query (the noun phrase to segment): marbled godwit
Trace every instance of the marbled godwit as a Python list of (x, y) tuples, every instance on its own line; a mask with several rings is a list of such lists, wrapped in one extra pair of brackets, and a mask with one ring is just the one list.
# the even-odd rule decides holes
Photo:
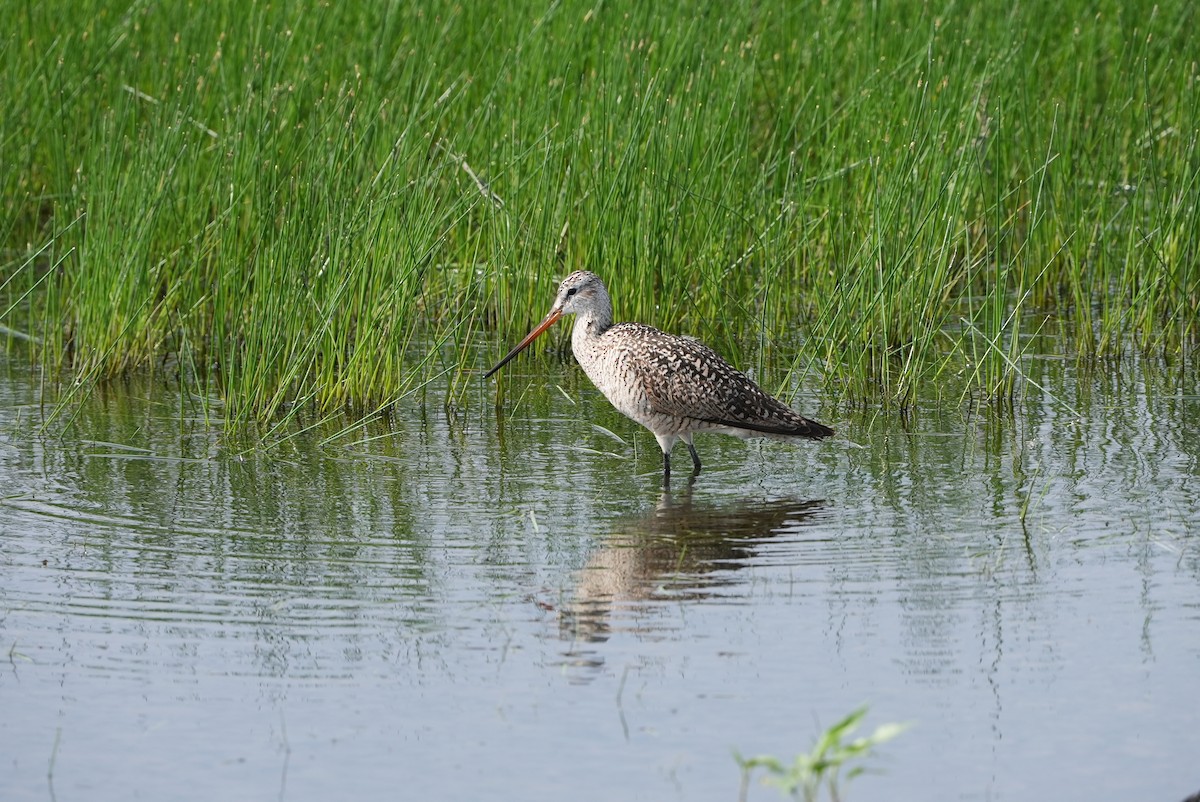
[(572, 352), (590, 380), (620, 412), (653, 432), (663, 452), (664, 483), (670, 480), (670, 452), (679, 439), (687, 445), (693, 464), (693, 477), (701, 472), (701, 464), (693, 443), (694, 432), (712, 431), (744, 438), (754, 437), (819, 439), (834, 434), (832, 429), (804, 417), (770, 395), (708, 347), (694, 339), (668, 334), (647, 325), (632, 323), (613, 324), (611, 298), (599, 277), (589, 271), (576, 271), (562, 281), (550, 313), (518, 345), (484, 375), (485, 380), (510, 361), (563, 315), (577, 314), (572, 334)]

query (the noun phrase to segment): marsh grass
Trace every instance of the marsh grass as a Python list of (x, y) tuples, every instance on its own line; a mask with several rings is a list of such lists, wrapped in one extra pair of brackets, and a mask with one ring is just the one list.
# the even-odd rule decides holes
[(455, 399), (473, 387), (483, 342), (509, 344), (545, 313), (557, 281), (574, 268), (594, 269), (610, 284), (621, 317), (701, 337), (779, 391), (817, 384), (833, 403), (909, 405), (926, 393), (1008, 405), (1019, 392), (1026, 336), (1050, 324), (1080, 358), (1182, 350), (1195, 342), (1200, 304), (1197, 44), (1191, 3), (882, 4), (528, 3), (319, 4), (92, 2), (0, 3), (10, 27), (0, 38), (0, 326), (59, 385), (61, 401), (130, 370), (165, 371), (222, 405), (227, 421), (286, 421), (301, 413), (369, 415), (447, 372)]

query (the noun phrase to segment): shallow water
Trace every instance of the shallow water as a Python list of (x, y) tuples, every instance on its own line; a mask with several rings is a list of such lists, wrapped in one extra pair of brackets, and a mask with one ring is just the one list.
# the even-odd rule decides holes
[[(114, 386), (79, 408), (71, 427), (40, 435), (36, 387), (10, 363), (0, 369), (0, 799), (322, 799), (735, 800), (740, 778), (731, 750), (791, 759), (827, 725), (866, 702), (866, 732), (883, 722), (911, 722), (845, 789), (847, 800), (1179, 799), (1200, 789), (1200, 386), (1195, 368), (1134, 365), (1086, 376), (1059, 359), (1030, 360), (1026, 401), (1013, 417), (968, 416), (952, 403), (920, 408), (907, 420), (870, 411), (832, 417), (840, 436), (820, 444), (746, 443), (716, 436), (697, 438), (705, 473), (662, 493), (653, 438), (611, 410), (574, 368), (531, 359), (511, 364), (502, 416), (482, 385), (463, 411), (446, 412), (439, 389), (401, 403), (393, 420), (347, 431), (318, 427), (266, 449), (247, 450), (206, 424), (196, 401), (148, 384)], [(796, 406), (819, 417), (819, 398), (801, 394)], [(750, 799), (783, 798), (755, 781)]]

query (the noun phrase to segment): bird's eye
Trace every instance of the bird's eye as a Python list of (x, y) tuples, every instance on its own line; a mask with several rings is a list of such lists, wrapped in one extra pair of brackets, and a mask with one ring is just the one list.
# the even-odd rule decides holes
[(566, 293), (566, 297), (570, 298), (570, 297), (574, 296), (577, 292), (577, 287), (571, 287)]

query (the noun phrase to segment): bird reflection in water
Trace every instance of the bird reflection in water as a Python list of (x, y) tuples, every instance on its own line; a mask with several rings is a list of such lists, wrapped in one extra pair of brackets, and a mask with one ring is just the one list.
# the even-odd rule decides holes
[(586, 566), (577, 573), (573, 591), (560, 610), (560, 634), (573, 643), (566, 656), (572, 664), (599, 665), (604, 661), (587, 645), (605, 641), (614, 629), (638, 630), (642, 627), (631, 618), (627, 628), (613, 622), (652, 601), (693, 601), (712, 597), (746, 580), (738, 574), (760, 550), (763, 540), (807, 524), (827, 505), (825, 501), (784, 499), (767, 501), (755, 500), (699, 504), (692, 499), (690, 491), (677, 497), (665, 490), (652, 510), (628, 520), (591, 555)]

